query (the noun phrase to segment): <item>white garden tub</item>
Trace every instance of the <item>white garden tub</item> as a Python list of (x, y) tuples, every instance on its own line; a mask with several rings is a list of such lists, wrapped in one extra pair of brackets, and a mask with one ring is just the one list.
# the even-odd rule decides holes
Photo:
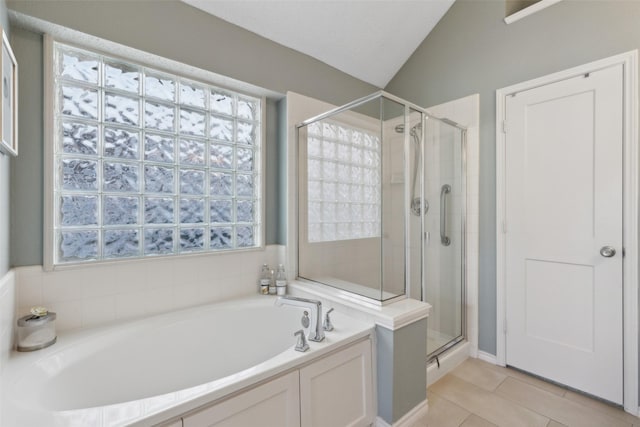
[(326, 334), (326, 339), (320, 343), (311, 342), (309, 351), (302, 353), (294, 351), (295, 339), (292, 334), (300, 328), (301, 309), (287, 306), (274, 307), (275, 297), (260, 296), (188, 309), (112, 326), (61, 334), (53, 347), (31, 353), (13, 353), (1, 376), (0, 425), (4, 427), (67, 426), (95, 427), (129, 425), (152, 425), (174, 417), (302, 364), (370, 334), (373, 326), (334, 312), (331, 317), (337, 329)]

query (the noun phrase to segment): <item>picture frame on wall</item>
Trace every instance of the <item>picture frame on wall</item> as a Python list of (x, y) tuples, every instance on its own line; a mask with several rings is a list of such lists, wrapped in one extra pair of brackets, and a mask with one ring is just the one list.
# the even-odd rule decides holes
[(18, 97), (18, 65), (5, 31), (2, 28), (2, 51), (0, 57), (0, 68), (1, 72), (0, 89), (0, 134), (1, 138), (0, 145), (0, 150), (13, 156), (18, 156), (18, 123), (17, 119), (18, 111), (17, 107)]

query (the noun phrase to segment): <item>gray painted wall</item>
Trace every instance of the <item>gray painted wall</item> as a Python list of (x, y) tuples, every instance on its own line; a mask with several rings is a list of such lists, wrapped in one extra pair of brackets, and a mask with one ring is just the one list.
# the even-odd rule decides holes
[(287, 144), (288, 130), (286, 125), (287, 121), (287, 102), (285, 97), (277, 103), (278, 119), (278, 126), (277, 143), (278, 147), (277, 178), (277, 188), (280, 190), (277, 192), (278, 222), (278, 234), (276, 239), (278, 244), (286, 245), (287, 233), (287, 199), (286, 195), (287, 175)]
[(393, 411), (393, 422), (397, 421), (427, 398), (426, 393), (427, 384), (426, 377), (426, 371), (427, 365), (425, 355), (427, 344), (427, 317), (395, 331), (394, 332), (394, 363), (393, 380), (394, 388)]
[[(11, 157), (0, 152), (0, 277), (4, 276), (9, 269), (10, 265), (10, 207)], [(0, 0), (0, 24), (10, 38), (11, 35), (7, 15), (7, 9), (5, 0)]]
[(279, 193), (278, 171), (279, 167), (278, 148), (278, 111), (277, 102), (272, 100), (267, 100), (266, 111), (266, 140), (264, 143), (264, 149), (266, 169), (265, 171), (265, 204), (266, 218), (264, 218), (265, 230), (265, 239), (267, 244), (285, 244), (285, 241), (280, 239), (280, 230), (278, 221), (279, 213), (278, 197)]
[(10, 157), (0, 152), (0, 277), (3, 277), (9, 269), (10, 263), (9, 250), (10, 252), (10, 178)]
[(480, 162), (479, 325), (479, 349), (495, 355), (496, 347), (496, 314), (495, 293), (496, 273), (495, 144), (495, 90), (503, 87), (640, 47), (640, 1), (564, 1), (510, 25), (504, 23), (505, 1), (457, 0), (445, 16), (388, 85), (385, 90), (423, 106), (435, 105), (475, 93), (480, 93)]
[(14, 50), (19, 66), (19, 156), (13, 160), (11, 195), (12, 216), (11, 237), (11, 266), (42, 264), (43, 206), (43, 91), (43, 65), (42, 36), (14, 26), (12, 36)]
[(115, 1), (105, 0), (86, 1), (82, 0), (31, 0), (27, 1), (11, 0), (7, 3), (9, 8), (19, 12), (96, 36), (250, 83), (284, 94), (288, 90), (320, 98), (339, 105), (375, 91), (375, 87), (350, 76), (315, 59), (273, 42), (176, 0), (152, 1), (124, 0)]
[(393, 364), (394, 360), (393, 354), (394, 346), (394, 333), (390, 330), (376, 325), (376, 368), (377, 390), (377, 407), (378, 415), (385, 420), (388, 424), (393, 424), (393, 382), (394, 368)]
[(389, 424), (393, 424), (426, 399), (426, 357), (427, 317), (394, 331), (385, 328), (380, 326), (376, 326), (376, 359), (378, 415)]
[[(282, 93), (291, 90), (338, 104), (369, 94), (377, 88), (345, 74), (321, 62), (265, 39), (175, 0), (158, 2), (126, 1), (45, 1), (11, 1), (7, 4), (13, 10), (80, 31)], [(16, 55), (20, 66), (20, 121), (19, 125), (21, 154), (15, 163), (11, 202), (15, 213), (12, 223), (11, 266), (42, 265), (43, 159), (42, 100), (43, 94), (42, 36), (19, 28), (14, 34)], [(285, 194), (285, 179), (282, 156), (286, 154), (278, 134), (278, 99), (269, 99), (266, 108), (266, 166), (265, 187), (266, 214), (265, 223), (267, 244), (284, 244), (286, 229), (283, 225), (284, 200), (279, 198)]]

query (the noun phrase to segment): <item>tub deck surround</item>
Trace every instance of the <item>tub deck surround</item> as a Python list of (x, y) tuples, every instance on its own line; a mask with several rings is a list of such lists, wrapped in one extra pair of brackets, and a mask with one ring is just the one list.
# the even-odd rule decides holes
[(151, 425), (162, 422), (299, 367), (347, 345), (372, 336), (374, 323), (356, 320), (337, 309), (331, 316), (336, 329), (327, 333), (324, 342), (309, 342), (310, 350), (304, 353), (295, 351), (294, 331), (299, 330), (302, 310), (292, 307), (275, 307), (275, 296), (254, 296), (248, 298), (186, 309), (131, 322), (123, 322), (105, 327), (63, 332), (54, 346), (32, 353), (13, 353), (1, 378), (0, 425), (94, 426)]
[(428, 317), (431, 309), (431, 304), (408, 298), (397, 301), (387, 305), (380, 306), (365, 303), (360, 299), (354, 299), (350, 293), (330, 286), (308, 281), (292, 281), (289, 285), (289, 294), (297, 296), (321, 300), (324, 306), (334, 306), (350, 316), (365, 321), (373, 321), (380, 326), (393, 331)]

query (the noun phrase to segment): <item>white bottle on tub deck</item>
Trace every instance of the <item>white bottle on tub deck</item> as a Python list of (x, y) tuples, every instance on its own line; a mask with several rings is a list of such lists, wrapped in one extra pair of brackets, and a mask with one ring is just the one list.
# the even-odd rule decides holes
[(278, 296), (286, 295), (287, 285), (287, 281), (285, 272), (283, 264), (279, 264), (277, 274), (275, 280), (276, 288), (276, 292)]

